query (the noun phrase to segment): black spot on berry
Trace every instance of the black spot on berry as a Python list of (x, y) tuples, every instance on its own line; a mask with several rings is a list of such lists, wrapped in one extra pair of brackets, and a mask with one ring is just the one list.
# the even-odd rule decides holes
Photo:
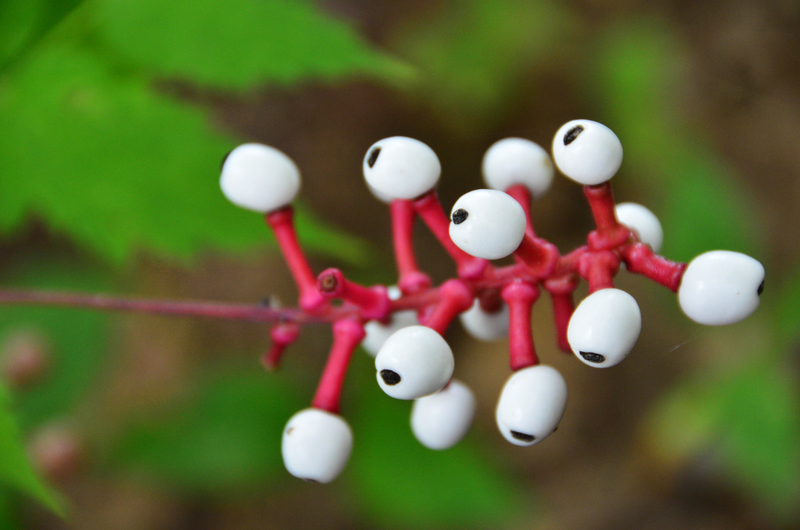
[(372, 168), (377, 160), (378, 157), (381, 151), (381, 147), (375, 147), (370, 153), (367, 162), (369, 167)]
[(388, 386), (393, 386), (397, 384), (401, 381), (400, 375), (391, 370), (385, 369), (380, 371), (380, 376)]
[(291, 435), (294, 429), (294, 427), (291, 427), (287, 429), (286, 433), (287, 435)]
[(569, 130), (563, 137), (563, 141), (565, 146), (573, 142), (578, 136), (578, 135), (584, 131), (584, 126), (578, 125)]
[(232, 152), (232, 150), (228, 152), (223, 158), (220, 165), (220, 171), (223, 168), (225, 163)]
[(467, 219), (469, 215), (467, 211), (463, 209), (459, 209), (452, 213), (452, 219), (453, 223), (457, 225), (462, 223)]
[(757, 293), (760, 297), (764, 290), (764, 281), (762, 281), (758, 288)]
[(510, 433), (512, 437), (518, 440), (523, 441), (529, 443), (535, 441), (535, 436), (528, 434), (515, 431), (511, 430)]
[(603, 355), (591, 352), (579, 351), (580, 354), (586, 361), (599, 364), (604, 362), (605, 358)]
[(316, 480), (308, 478), (304, 478), (303, 480), (308, 483), (313, 483), (317, 484), (320, 482)]

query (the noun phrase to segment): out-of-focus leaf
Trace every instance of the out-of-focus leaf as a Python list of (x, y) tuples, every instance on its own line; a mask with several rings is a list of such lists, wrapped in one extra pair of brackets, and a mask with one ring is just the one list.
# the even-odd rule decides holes
[[(152, 93), (145, 80), (111, 68), (87, 50), (51, 46), (40, 50), (3, 79), (0, 85), (0, 157), (4, 162), (0, 174), (0, 229), (7, 231), (19, 228), (32, 212), (42, 217), (52, 227), (67, 234), (104, 257), (119, 262), (139, 249), (170, 258), (188, 258), (207, 248), (230, 251), (260, 248), (271, 239), (258, 215), (236, 208), (225, 201), (218, 187), (219, 162), (234, 143), (211, 130), (206, 112)], [(363, 242), (323, 226), (302, 209), (298, 221), (301, 238), (312, 250), (323, 251), (347, 261), (359, 262), (369, 254)]]
[[(776, 310), (771, 320), (777, 335), (779, 345), (787, 350), (793, 346), (796, 348), (800, 339), (800, 269), (796, 269), (783, 283), (780, 289), (765, 290), (765, 296), (769, 295), (779, 297), (776, 306)], [(765, 280), (766, 289), (769, 289), (770, 277)]]
[(796, 514), (800, 497), (800, 405), (797, 384), (792, 375), (773, 366), (760, 366), (736, 377), (725, 388), (724, 434), (722, 445), (729, 467), (747, 489), (764, 505), (779, 515)]
[(0, 71), (7, 64), (18, 56), (80, 3), (80, 0), (3, 0), (0, 4)]
[[(93, 379), (101, 372), (109, 316), (100, 312), (62, 308), (2, 305), (0, 309), (0, 336), (21, 329), (32, 329), (43, 334), (52, 349), (46, 362), (49, 366), (41, 381), (26, 390), (18, 396), (15, 411), (25, 429), (58, 417), (74, 408), (75, 404), (91, 390)], [(45, 255), (37, 258), (20, 257), (4, 275), (3, 286), (19, 288), (55, 289), (95, 292), (108, 290), (109, 276), (97, 268), (62, 256)]]
[(5, 387), (0, 384), (0, 484), (19, 490), (29, 495), (57, 514), (63, 516), (65, 512), (63, 500), (47, 486), (43, 482), (35, 472), (28, 458), (17, 423), (10, 411), (10, 398)]
[(598, 97), (598, 106), (603, 109), (601, 119), (618, 134), (625, 150), (623, 173), (633, 175), (643, 183), (649, 183), (654, 195), (665, 198), (653, 208), (661, 219), (665, 231), (664, 254), (673, 259), (688, 260), (705, 251), (722, 248), (758, 255), (758, 228), (746, 191), (737, 183), (734, 171), (693, 133), (689, 125), (683, 122), (676, 93), (686, 67), (679, 40), (666, 26), (655, 21), (637, 19), (614, 25), (603, 32), (598, 41), (595, 54), (590, 56), (587, 70), (594, 73), (586, 78), (593, 82), (590, 92)]
[(10, 491), (0, 491), (0, 530), (19, 530), (21, 527), (17, 519), (13, 495)]
[(99, 0), (97, 19), (100, 33), (107, 42), (133, 63), (147, 68), (161, 76), (184, 78), (200, 84), (232, 89), (245, 89), (269, 82), (288, 84), (308, 79), (334, 80), (356, 75), (366, 75), (396, 82), (408, 81), (413, 75), (411, 67), (372, 48), (347, 24), (323, 13), (310, 2), (301, 0), (228, 0), (224, 2), (196, 2), (192, 0)]
[(500, 121), (519, 94), (520, 83), (534, 71), (535, 67), (558, 59), (561, 44), (568, 40), (575, 28), (574, 21), (560, 4), (546, 0), (535, 2), (523, 0), (473, 0), (453, 3), (448, 9), (418, 26), (410, 28), (397, 37), (394, 47), (423, 71), (423, 90), (427, 99), (432, 99), (437, 107), (454, 125), (453, 130), (463, 132)]
[(712, 381), (702, 378), (679, 386), (655, 409), (648, 426), (649, 437), (660, 455), (668, 461), (686, 462), (697, 454), (711, 450), (718, 454), (730, 475), (763, 506), (779, 517), (789, 516), (796, 511), (800, 497), (800, 483), (797, 479), (800, 474), (800, 397), (791, 375), (774, 364), (763, 363), (742, 369)]
[(410, 403), (391, 399), (381, 392), (376, 384), (359, 386), (359, 396), (352, 418), (355, 441), (350, 464), (344, 476), (355, 487), (353, 497), (359, 508), (381, 528), (441, 528), (445, 527), (496, 528), (519, 514), (522, 507), (530, 508), (530, 500), (523, 502), (521, 491), (510, 478), (492, 466), (491, 460), (470, 437), (447, 451), (433, 451), (424, 447), (414, 438), (409, 426)]
[(289, 476), (283, 468), (280, 445), (283, 426), (292, 414), (303, 407), (301, 401), (286, 380), (255, 371), (246, 373), (217, 372), (208, 375), (187, 398), (162, 407), (156, 411), (143, 411), (142, 417), (129, 427), (115, 445), (108, 462), (115, 466), (122, 466), (180, 489), (198, 493), (224, 494), (229, 493), (241, 494), (243, 490), (256, 491)]

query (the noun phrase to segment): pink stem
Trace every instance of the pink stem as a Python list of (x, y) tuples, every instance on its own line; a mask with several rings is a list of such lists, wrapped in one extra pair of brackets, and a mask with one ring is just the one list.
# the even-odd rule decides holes
[(368, 288), (347, 280), (339, 269), (329, 268), (321, 273), (317, 280), (317, 289), (324, 296), (328, 298), (340, 298), (358, 306), (361, 310), (363, 317), (368, 320), (385, 320), (391, 315), (391, 302), (386, 286), (378, 285)]
[(278, 322), (283, 320), (301, 323), (320, 322), (329, 322), (352, 313), (352, 311), (331, 311), (330, 315), (309, 315), (298, 309), (277, 309), (260, 305), (230, 304), (216, 302), (130, 299), (99, 295), (87, 295), (78, 293), (38, 291), (0, 290), (0, 304), (16, 304), (58, 306), (132, 312), (178, 316), (226, 319), (260, 322)]
[(599, 251), (590, 251), (581, 256), (579, 264), (579, 273), (589, 284), (589, 290), (590, 294), (595, 292), (601, 289), (613, 287), (613, 277), (618, 272), (619, 266), (619, 259), (615, 253), (608, 250), (601, 250)]
[(292, 220), (293, 216), (293, 209), (290, 205), (282, 209), (266, 214), (265, 219), (273, 230), (286, 262), (294, 278), (300, 292), (299, 305), (303, 310), (310, 312), (318, 312), (324, 310), (327, 306), (327, 300), (316, 289), (316, 279), (299, 244)]
[(559, 253), (557, 248), (552, 244), (544, 240), (531, 237), (526, 234), (517, 250), (513, 254), (525, 265), (529, 272), (539, 278), (543, 279), (549, 277), (554, 271), (559, 261)]
[(265, 368), (271, 371), (278, 368), (283, 354), (287, 347), (299, 337), (300, 327), (297, 323), (282, 323), (272, 328), (270, 332), (271, 339), (273, 341), (269, 351), (262, 356), (262, 363)]
[(340, 399), (347, 368), (353, 352), (365, 335), (363, 325), (355, 319), (345, 319), (334, 322), (333, 327), (333, 344), (311, 406), (333, 413), (338, 414), (340, 406)]
[(621, 248), (621, 253), (627, 268), (630, 272), (641, 274), (665, 286), (673, 291), (677, 292), (681, 282), (682, 276), (687, 266), (686, 263), (673, 262), (655, 253), (649, 245), (639, 242)]
[(489, 261), (474, 257), (466, 253), (453, 243), (449, 235), (449, 222), (434, 190), (416, 199), (412, 203), (417, 212), (456, 263), (459, 277), (466, 279), (474, 279), (479, 277), (487, 267)]
[(504, 287), (502, 291), (502, 297), (509, 307), (509, 339), (510, 363), (512, 371), (516, 371), (522, 368), (535, 365), (539, 363), (535, 350), (532, 336), (531, 319), (532, 306), (540, 294), (533, 285), (523, 282), (513, 282)]
[(404, 294), (413, 294), (431, 286), (431, 280), (427, 275), (419, 271), (415, 256), (413, 245), (413, 225), (415, 214), (414, 207), (410, 200), (396, 199), (391, 202), (390, 209), (392, 220), (392, 229), (395, 257), (399, 275), (398, 286)]
[(525, 186), (521, 184), (517, 184), (508, 188), (505, 192), (517, 201), (523, 209), (526, 217), (526, 234), (532, 238), (536, 238), (532, 222), (531, 210), (532, 196), (530, 190)]
[(602, 184), (594, 186), (584, 186), (584, 192), (589, 202), (597, 229), (589, 234), (588, 239), (589, 246), (594, 250), (605, 250), (614, 248), (624, 243), (630, 236), (630, 230), (618, 222), (615, 212), (615, 204), (610, 180)]
[(472, 290), (467, 283), (462, 280), (451, 279), (445, 282), (439, 289), (440, 301), (430, 315), (425, 318), (425, 325), (437, 331), (440, 335), (444, 335), (445, 332), (454, 318), (460, 313), (469, 309), (473, 303), (474, 295)]

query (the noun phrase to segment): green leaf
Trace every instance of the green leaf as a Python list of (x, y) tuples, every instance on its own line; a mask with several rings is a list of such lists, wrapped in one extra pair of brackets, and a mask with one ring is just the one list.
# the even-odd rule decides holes
[(9, 63), (21, 55), (42, 36), (61, 20), (66, 15), (79, 4), (81, 0), (3, 0), (0, 4), (0, 72)]
[(594, 94), (602, 111), (602, 120), (617, 133), (626, 151), (621, 177), (635, 174), (637, 181), (649, 186), (652, 195), (666, 198), (652, 207), (662, 220), (665, 234), (664, 254), (673, 259), (688, 260), (705, 251), (722, 248), (758, 255), (758, 228), (747, 192), (737, 183), (734, 171), (681, 120), (680, 103), (676, 97), (687, 68), (679, 39), (662, 23), (649, 19), (632, 19), (614, 25), (600, 33), (585, 69), (592, 74), (586, 77), (592, 82), (590, 94)]
[(23, 444), (22, 437), (16, 422), (10, 411), (10, 399), (7, 391), (4, 386), (0, 385), (0, 483), (23, 492), (35, 499), (60, 516), (64, 516), (65, 510), (64, 504), (57, 494), (44, 484), (32, 467)]
[[(406, 57), (421, 69), (423, 76), (421, 88), (426, 99), (432, 100), (437, 108), (453, 124), (453, 130), (463, 133), (496, 123), (506, 116), (517, 97), (521, 97), (520, 84), (529, 77), (535, 68), (558, 60), (562, 45), (575, 30), (574, 22), (560, 3), (549, 1), (530, 2), (525, 0), (472, 0), (453, 3), (439, 15), (405, 31), (396, 38), (394, 46), (402, 56)], [(527, 97), (536, 97), (528, 92)]]
[(244, 491), (257, 492), (289, 476), (283, 468), (280, 445), (282, 429), (291, 415), (303, 406), (291, 384), (279, 377), (254, 370), (246, 373), (217, 371), (200, 378), (190, 395), (173, 403), (159, 406), (159, 410), (146, 410), (130, 425), (117, 442), (107, 461), (113, 466), (121, 466), (179, 489), (196, 493), (227, 494), (240, 494)]
[(311, 2), (295, 0), (228, 0), (224, 2), (198, 2), (191, 0), (97, 0), (97, 21), (100, 33), (104, 40), (134, 64), (144, 67), (161, 76), (183, 78), (199, 84), (231, 89), (247, 89), (270, 82), (287, 84), (309, 79), (334, 80), (357, 75), (374, 77), (391, 81), (408, 81), (414, 74), (410, 67), (373, 49), (347, 24), (321, 12)]
[[(6, 76), (0, 85), (0, 157), (4, 162), (0, 174), (0, 231), (18, 230), (34, 212), (56, 230), (65, 233), (103, 257), (119, 263), (141, 249), (166, 258), (188, 259), (205, 250), (240, 251), (264, 247), (271, 239), (259, 215), (233, 207), (222, 197), (217, 178), (221, 159), (235, 144), (210, 128), (208, 113), (154, 93), (145, 80), (113, 68), (85, 49), (54, 45), (39, 50)], [(301, 207), (298, 222), (301, 240), (312, 250), (324, 252), (352, 263), (364, 260), (369, 253), (363, 242), (323, 226)]]
[[(26, 429), (48, 420), (55, 419), (74, 410), (75, 405), (91, 391), (93, 382), (102, 369), (106, 351), (106, 340), (109, 316), (101, 312), (77, 310), (70, 308), (35, 307), (29, 306), (0, 306), (0, 337), (21, 329), (32, 329), (41, 333), (51, 347), (47, 361), (49, 368), (41, 381), (18, 396), (15, 411)], [(3, 285), (24, 288), (75, 290), (90, 292), (107, 291), (110, 284), (107, 272), (97, 267), (63, 255), (46, 254), (38, 256), (16, 256), (13, 267), (4, 274)]]
[(530, 508), (530, 500), (523, 501), (523, 495), (517, 485), (492, 463), (489, 451), (470, 437), (447, 451), (433, 451), (424, 447), (414, 438), (409, 426), (410, 403), (387, 398), (374, 383), (359, 386), (358, 402), (352, 415), (355, 443), (351, 461), (343, 477), (354, 486), (353, 497), (359, 508), (381, 528), (406, 528), (479, 527), (496, 528), (518, 515), (523, 507)]

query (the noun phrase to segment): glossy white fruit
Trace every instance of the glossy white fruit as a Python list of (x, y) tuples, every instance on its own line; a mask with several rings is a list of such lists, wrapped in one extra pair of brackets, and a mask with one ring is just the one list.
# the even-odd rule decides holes
[[(370, 321), (365, 324), (364, 329), (366, 334), (360, 345), (374, 358), (384, 343), (392, 334), (398, 330), (418, 323), (416, 311), (409, 310), (407, 311), (398, 311), (392, 314), (389, 324), (383, 324), (378, 321)], [(401, 296), (401, 291), (395, 286), (391, 286), (387, 289), (390, 300), (396, 300)]]
[(642, 242), (648, 244), (654, 252), (659, 252), (663, 241), (663, 229), (658, 219), (653, 212), (644, 206), (634, 203), (627, 202), (616, 205), (615, 210), (618, 221), (634, 231)]
[(512, 254), (519, 246), (525, 234), (526, 220), (524, 211), (517, 201), (503, 191), (482, 189), (471, 191), (458, 199), (452, 209), (449, 233), (452, 240), (457, 246), (472, 256), (487, 259), (499, 259)]
[(521, 446), (529, 446), (540, 442), (556, 429), (564, 413), (567, 400), (567, 386), (565, 380), (555, 368), (544, 365), (536, 365), (516, 371), (508, 380), (502, 389), (496, 412), (496, 419), (499, 430), (506, 439), (513, 444)]
[(567, 336), (571, 349), (580, 360), (589, 366), (606, 368), (616, 365), (626, 357), (634, 347), (641, 330), (641, 314), (638, 305), (633, 297), (626, 292), (613, 288), (599, 290), (585, 298), (575, 310), (568, 325)]
[(508, 334), (509, 326), (509, 310), (507, 305), (503, 303), (499, 310), (491, 313), (486, 311), (481, 308), (479, 300), (477, 298), (470, 309), (464, 312), (459, 315), (461, 323), (465, 330), (473, 337), (486, 342), (493, 341), (505, 338)]
[(275, 148), (255, 143), (248, 143), (239, 146), (229, 153), (223, 164), (220, 181), (222, 192), (229, 201), (240, 207), (262, 213), (274, 211), (290, 204), (298, 194), (300, 187), (300, 173), (297, 167), (289, 157)]
[(389, 199), (414, 199), (433, 189), (438, 182), (441, 172), (441, 166), (438, 158), (432, 149), (420, 141), (410, 138), (397, 136), (383, 139), (373, 144), (367, 152), (363, 162), (363, 173), (367, 183), (378, 198), (385, 201)]
[(679, 303), (685, 314), (696, 322), (708, 325), (727, 325), (743, 320), (755, 311), (759, 305), (765, 274), (764, 267), (756, 260), (744, 254), (730, 251), (719, 250), (703, 253), (690, 262), (682, 278), (678, 293)]
[(507, 138), (494, 143), (485, 153), (482, 164), (483, 179), (488, 187), (496, 190), (505, 191), (511, 186), (519, 184), (526, 186), (535, 198), (541, 197), (550, 187), (554, 173), (554, 166), (547, 151), (537, 144), (528, 140), (520, 138)]
[(450, 384), (439, 392), (416, 400), (412, 408), (411, 419), (411, 429), (418, 441), (430, 449), (439, 450), (450, 448), (456, 444), (466, 435), (470, 428), (475, 415), (476, 401), (472, 392), (466, 385), (456, 380), (451, 380)]
[(613, 177), (620, 167), (623, 156), (622, 146), (617, 136), (607, 127), (597, 122), (582, 119), (568, 122), (559, 129), (554, 138), (552, 148), (554, 161), (559, 170), (569, 178), (585, 185), (595, 185), (603, 183)]
[(283, 432), (282, 441), (282, 455), (286, 469), (294, 476), (310, 482), (328, 483), (335, 479), (345, 467), (351, 453), (353, 437), (349, 425), (339, 416), (317, 408), (308, 408), (297, 413), (290, 418)]
[(454, 359), (451, 349), (444, 339), (433, 329), (419, 325), (413, 325), (399, 330), (386, 340), (375, 358), (378, 383), (385, 393), (397, 399), (416, 399), (437, 392), (443, 388), (451, 378), (454, 368)]

